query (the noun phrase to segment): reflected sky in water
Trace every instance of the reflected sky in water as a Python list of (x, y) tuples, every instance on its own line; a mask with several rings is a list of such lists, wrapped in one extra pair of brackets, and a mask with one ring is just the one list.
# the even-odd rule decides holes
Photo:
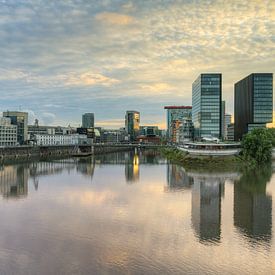
[(275, 272), (275, 250), (272, 213), (274, 212), (273, 194), (275, 190), (275, 168), (266, 167), (255, 172), (242, 172), (232, 171), (224, 173), (216, 171), (186, 171), (183, 167), (169, 163), (151, 150), (140, 153), (133, 152), (102, 155), (89, 158), (48, 161), (0, 166), (0, 213), (2, 221), (0, 225), (0, 274), (147, 274), (192, 273), (270, 274)]

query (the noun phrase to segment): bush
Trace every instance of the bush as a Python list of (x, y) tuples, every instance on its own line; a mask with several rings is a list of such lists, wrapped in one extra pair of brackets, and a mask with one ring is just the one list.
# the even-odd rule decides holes
[(249, 161), (251, 165), (252, 164), (258, 165), (261, 164), (268, 162), (271, 160), (272, 148), (272, 134), (270, 130), (263, 128), (259, 128), (253, 130), (249, 133), (245, 135), (242, 141), (242, 154), (245, 160)]

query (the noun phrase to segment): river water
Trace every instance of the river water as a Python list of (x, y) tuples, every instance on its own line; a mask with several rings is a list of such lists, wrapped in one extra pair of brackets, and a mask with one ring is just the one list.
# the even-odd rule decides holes
[(275, 261), (274, 220), (271, 216), (274, 212), (275, 174), (269, 166), (254, 172), (241, 173), (237, 171), (226, 172), (189, 170), (169, 162), (150, 150), (139, 153), (130, 152), (104, 155), (83, 159), (71, 159), (2, 165), (0, 171), (0, 274), (268, 274), (275, 273)]

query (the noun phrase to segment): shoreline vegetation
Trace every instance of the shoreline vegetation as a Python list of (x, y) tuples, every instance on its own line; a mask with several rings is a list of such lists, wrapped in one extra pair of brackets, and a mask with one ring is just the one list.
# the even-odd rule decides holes
[(213, 170), (226, 171), (233, 170), (254, 169), (271, 163), (272, 149), (275, 145), (275, 129), (273, 128), (268, 129), (264, 128), (259, 128), (253, 130), (249, 133), (245, 135), (241, 143), (242, 149), (239, 156), (192, 156), (186, 152), (186, 153), (175, 148), (165, 148), (160, 150), (162, 155), (166, 157), (167, 159), (185, 167), (188, 170), (192, 169), (205, 170)]

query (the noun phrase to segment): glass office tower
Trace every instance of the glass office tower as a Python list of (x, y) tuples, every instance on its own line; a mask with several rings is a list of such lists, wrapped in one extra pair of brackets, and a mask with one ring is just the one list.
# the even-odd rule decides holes
[(222, 134), (221, 106), (222, 104), (222, 75), (218, 73), (213, 73), (211, 74), (201, 74), (194, 82), (192, 86), (192, 119), (194, 126), (195, 133), (194, 131), (195, 138), (210, 137), (215, 137), (220, 138)]
[(235, 140), (237, 141), (242, 139), (243, 135), (255, 128), (266, 127), (266, 123), (271, 123), (273, 119), (273, 73), (253, 73), (236, 83), (234, 91), (235, 95), (234, 117), (235, 123)]

